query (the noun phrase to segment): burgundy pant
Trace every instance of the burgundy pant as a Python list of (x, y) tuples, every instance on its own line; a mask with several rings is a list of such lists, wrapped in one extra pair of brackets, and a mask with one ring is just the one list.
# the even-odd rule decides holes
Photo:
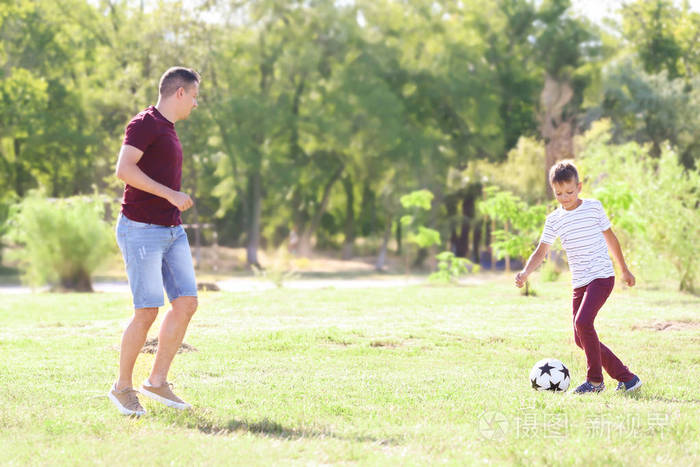
[(620, 381), (628, 381), (634, 376), (628, 369), (610, 349), (600, 342), (594, 327), (594, 321), (598, 312), (607, 299), (614, 287), (614, 277), (595, 279), (587, 285), (573, 290), (573, 316), (575, 343), (584, 350), (587, 361), (587, 380), (596, 382), (603, 381), (602, 368), (614, 379)]

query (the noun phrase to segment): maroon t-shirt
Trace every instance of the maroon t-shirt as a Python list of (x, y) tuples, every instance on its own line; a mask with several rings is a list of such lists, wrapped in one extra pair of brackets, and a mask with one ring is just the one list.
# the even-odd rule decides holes
[[(126, 127), (123, 144), (132, 146), (142, 150), (143, 154), (137, 165), (144, 173), (154, 180), (176, 191), (180, 191), (182, 168), (182, 148), (174, 128), (174, 124), (165, 118), (153, 105), (135, 116)], [(165, 199), (126, 184), (124, 191), (121, 212), (129, 219), (134, 221), (168, 226), (182, 224), (180, 210)]]

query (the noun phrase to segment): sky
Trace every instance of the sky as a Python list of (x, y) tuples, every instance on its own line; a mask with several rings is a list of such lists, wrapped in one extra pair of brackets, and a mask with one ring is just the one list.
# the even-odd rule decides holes
[[(604, 17), (613, 17), (616, 10), (624, 3), (630, 2), (628, 0), (571, 0), (572, 8), (575, 13), (581, 14), (587, 17), (595, 23), (599, 25)], [(201, 4), (203, 0), (182, 0), (183, 5), (187, 8), (193, 8)], [(688, 0), (692, 11), (700, 12), (700, 0)], [(130, 0), (137, 5), (139, 1), (143, 1), (147, 9), (150, 4), (156, 4), (157, 2), (153, 0)], [(353, 2), (353, 0), (335, 0), (340, 4)], [(96, 5), (100, 0), (87, 0)], [(673, 0), (679, 5), (683, 0)]]
[[(571, 0), (573, 10), (577, 13), (583, 14), (599, 25), (604, 17), (614, 17), (614, 12), (626, 1), (620, 0)], [(692, 10), (700, 12), (700, 0), (690, 0), (690, 6)], [(680, 0), (676, 1), (680, 4)]]

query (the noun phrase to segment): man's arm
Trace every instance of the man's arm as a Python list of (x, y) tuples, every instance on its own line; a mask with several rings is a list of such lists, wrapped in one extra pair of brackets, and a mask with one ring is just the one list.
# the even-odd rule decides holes
[(520, 288), (526, 283), (528, 277), (543, 261), (550, 249), (551, 245), (541, 242), (540, 242), (536, 250), (531, 255), (522, 271), (517, 274), (515, 278), (515, 285)]
[(175, 206), (182, 212), (192, 207), (193, 202), (189, 195), (174, 190), (162, 184), (157, 182), (144, 173), (137, 165), (144, 152), (137, 148), (129, 145), (122, 145), (115, 171), (117, 177), (126, 183), (138, 189), (152, 194), (165, 199)]
[(623, 275), (622, 280), (630, 287), (634, 286), (636, 282), (635, 278), (629, 270), (624, 259), (620, 244), (616, 236), (613, 232), (611, 228), (603, 231), (603, 234), (609, 251), (618, 265)]

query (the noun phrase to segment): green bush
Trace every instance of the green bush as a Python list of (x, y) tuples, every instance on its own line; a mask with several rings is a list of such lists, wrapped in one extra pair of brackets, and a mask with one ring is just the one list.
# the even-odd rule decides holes
[(465, 258), (457, 257), (450, 251), (443, 251), (435, 257), (438, 261), (438, 270), (429, 276), (429, 280), (444, 283), (454, 283), (461, 277), (471, 272), (475, 273), (479, 271), (480, 266), (473, 263)]
[[(494, 185), (484, 189), (485, 197), (478, 205), (479, 212), (501, 223), (503, 229), (497, 229), (492, 232), (493, 239), (491, 245), (497, 258), (501, 259), (507, 256), (519, 258), (525, 263), (537, 246), (539, 235), (546, 218), (546, 205), (529, 205), (520, 198), (509, 191), (503, 191)], [(531, 289), (529, 281), (526, 281), (523, 295), (536, 295)]]
[(104, 220), (104, 200), (97, 195), (89, 197), (74, 197), (62, 199), (48, 199), (39, 192), (33, 192), (12, 209), (8, 226), (7, 240), (17, 247), (12, 253), (13, 258), (18, 259), (24, 282), (33, 285), (51, 284), (62, 290), (92, 291), (91, 276), (94, 271), (115, 247), (114, 235), (110, 224)]
[(5, 245), (4, 241), (4, 237), (8, 230), (9, 223), (8, 220), (10, 212), (11, 206), (13, 206), (15, 201), (13, 196), (5, 196), (5, 199), (0, 198), (0, 264), (2, 263), (3, 251)]
[(700, 196), (700, 171), (685, 169), (671, 148), (664, 148), (659, 158), (650, 155), (649, 147), (631, 143), (620, 145), (610, 144), (610, 122), (603, 121), (594, 124), (591, 130), (581, 138), (582, 144), (579, 167), (584, 175), (584, 190), (601, 200), (610, 218), (632, 271), (643, 278), (656, 279), (671, 277), (678, 281), (680, 290), (696, 292), (700, 275), (700, 211), (698, 207)]
[(546, 260), (540, 270), (540, 279), (544, 282), (557, 282), (561, 274), (561, 271), (555, 263), (555, 262), (551, 260)]

